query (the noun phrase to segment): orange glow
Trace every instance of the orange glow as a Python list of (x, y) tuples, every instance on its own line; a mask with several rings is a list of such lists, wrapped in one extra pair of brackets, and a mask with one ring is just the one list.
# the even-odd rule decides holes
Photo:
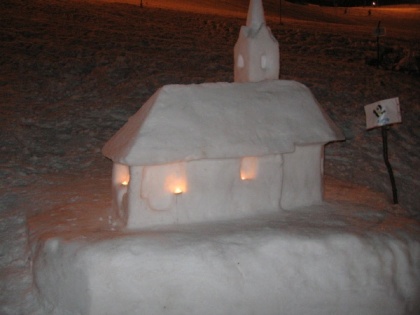
[(241, 180), (251, 180), (256, 178), (258, 170), (258, 158), (256, 157), (244, 157), (241, 162), (240, 175)]
[(166, 184), (165, 182), (166, 190), (168, 191), (175, 194), (179, 194), (185, 192), (187, 188), (186, 180), (184, 176), (181, 175), (183, 174), (172, 174), (166, 178)]
[(186, 192), (187, 190), (187, 179), (185, 166), (182, 162), (177, 164), (172, 164), (170, 170), (170, 174), (166, 176), (165, 183), (165, 190), (171, 192), (169, 193), (177, 194), (181, 194)]
[(167, 190), (174, 194), (181, 194), (187, 191), (187, 186), (185, 178), (174, 175), (171, 176), (169, 176), (166, 180), (166, 184)]
[(173, 192), (175, 194), (182, 194), (183, 192), (182, 188), (178, 187), (176, 187)]
[(116, 186), (125, 187), (128, 185), (130, 179), (129, 168), (127, 165), (120, 164), (116, 163), (114, 163), (113, 168), (113, 182)]

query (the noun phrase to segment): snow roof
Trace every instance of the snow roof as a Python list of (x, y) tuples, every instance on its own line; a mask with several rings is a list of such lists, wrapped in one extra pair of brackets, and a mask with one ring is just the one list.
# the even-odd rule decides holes
[(105, 145), (102, 151), (105, 156), (116, 162), (129, 165), (154, 165), (189, 160), (234, 158), (293, 152), (295, 144), (301, 145), (318, 143), (322, 144), (343, 138), (341, 133), (334, 124), (324, 113), (308, 88), (298, 82), (281, 80), (267, 80), (267, 81), (248, 83), (212, 83), (185, 85), (168, 85), (161, 88), (151, 97)]

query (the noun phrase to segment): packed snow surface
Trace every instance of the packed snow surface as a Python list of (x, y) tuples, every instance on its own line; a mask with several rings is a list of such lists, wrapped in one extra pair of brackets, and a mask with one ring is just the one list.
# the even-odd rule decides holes
[(350, 225), (337, 215), (340, 205), (300, 209), (299, 216), (289, 213), (250, 220), (231, 221), (208, 225), (195, 225), (157, 230), (147, 230), (131, 235), (94, 240), (90, 239), (69, 241), (56, 238), (48, 240), (37, 262), (37, 284), (45, 298), (45, 310), (51, 310), (53, 314), (180, 314), (297, 314), (417, 314), (420, 309), (419, 297), (420, 289), (419, 276), (420, 247), (418, 242), (406, 236), (395, 238), (384, 233), (345, 231)]
[[(169, 300), (157, 302), (158, 307), (170, 306), (177, 311), (189, 305), (205, 307), (193, 301), (184, 303), (172, 292), (192, 292), (186, 285), (203, 276), (210, 285), (192, 293), (197, 297), (206, 294), (211, 302), (222, 298), (217, 285), (225, 284), (226, 297), (243, 308), (256, 298), (273, 297), (266, 286), (260, 294), (251, 284), (254, 279), (266, 280), (290, 299), (291, 312), (314, 304), (337, 313), (387, 314), (386, 306), (396, 314), (417, 314), (419, 297), (419, 159), (420, 82), (418, 71), (420, 15), (418, 6), (371, 8), (323, 8), (282, 3), (282, 24), (279, 23), (277, 1), (265, 1), (267, 22), (281, 47), (281, 79), (295, 80), (308, 86), (322, 106), (344, 132), (346, 141), (327, 146), (325, 155), (326, 201), (330, 204), (317, 210), (290, 212), (262, 223), (244, 222), (242, 228), (203, 227), (203, 236), (193, 227), (182, 230), (150, 233), (162, 238), (161, 243), (142, 232), (125, 233), (114, 231), (109, 212), (111, 201), (110, 183), (112, 163), (102, 156), (100, 148), (152, 94), (163, 85), (233, 81), (232, 49), (246, 15), (248, 1), (232, 0), (220, 2), (145, 0), (144, 6), (98, 2), (39, 0), (32, 1), (4, 0), (0, 2), (0, 96), (1, 120), (0, 273), (0, 314), (45, 314), (51, 305), (44, 298), (45, 310), (37, 298), (32, 269), (35, 257), (40, 276), (37, 280), (43, 296), (60, 297), (59, 310), (67, 307), (72, 296), (86, 309), (100, 309), (96, 297), (109, 294), (105, 287), (85, 297), (63, 294), (56, 286), (48, 287), (55, 273), (43, 273), (42, 259), (50, 257), (49, 264), (64, 262), (61, 268), (86, 267), (79, 272), (100, 284), (102, 274), (126, 256), (126, 267), (144, 257), (145, 253), (123, 251), (146, 243), (151, 258), (162, 259), (163, 270), (175, 277), (167, 255), (176, 254), (180, 262), (187, 260), (186, 251), (197, 250), (188, 266), (175, 266), (181, 275), (186, 275), (190, 265), (192, 275), (188, 281), (171, 280), (175, 287), (163, 287)], [(401, 205), (391, 205), (389, 178), (382, 157), (380, 130), (366, 132), (363, 105), (399, 96), (403, 122), (389, 129), (389, 155), (395, 174)], [(127, 304), (119, 302), (122, 308), (134, 303), (125, 287), (123, 269), (111, 268), (120, 287), (113, 291), (127, 293)], [(376, 67), (376, 38), (372, 34), (380, 19), (387, 35), (380, 38), (381, 65)], [(95, 271), (87, 262), (108, 252), (111, 258)], [(63, 289), (75, 290), (87, 287), (76, 278)], [(270, 299), (265, 305), (260, 299), (257, 304), (269, 312), (278, 305)], [(275, 282), (264, 273), (265, 269), (288, 280)], [(289, 253), (284, 260), (265, 247), (265, 242), (281, 253)], [(228, 263), (244, 263), (245, 278), (239, 276), (239, 269)], [(136, 289), (146, 293), (138, 277), (132, 277)], [(300, 290), (304, 293), (295, 308), (298, 297), (289, 294)], [(244, 253), (260, 253), (254, 261)], [(188, 246), (181, 249), (177, 240), (184, 240)], [(240, 291), (229, 290), (233, 284), (239, 285)], [(347, 296), (357, 301), (350, 308)], [(220, 233), (212, 234), (212, 228), (223, 228)], [(278, 264), (268, 266), (267, 256)], [(294, 267), (280, 269), (284, 262)], [(250, 236), (243, 235), (250, 224)], [(372, 300), (363, 304), (372, 291)], [(320, 292), (328, 292), (324, 301)], [(145, 266), (156, 267), (149, 260)], [(64, 280), (57, 275), (57, 284)], [(346, 310), (332, 311), (341, 306)]]

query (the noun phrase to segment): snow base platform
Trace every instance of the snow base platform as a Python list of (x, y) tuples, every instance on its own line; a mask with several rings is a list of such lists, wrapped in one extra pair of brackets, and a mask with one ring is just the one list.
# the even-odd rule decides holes
[(198, 314), (202, 315), (231, 314), (297, 314), (420, 314), (420, 243), (417, 225), (401, 231), (395, 223), (388, 224), (385, 216), (374, 212), (360, 212), (350, 216), (328, 204), (292, 212), (235, 221), (151, 229), (127, 233), (118, 232), (80, 236), (70, 239), (54, 237), (43, 242), (38, 251), (34, 265), (35, 279), (46, 314), (87, 314), (91, 315), (122, 314)]

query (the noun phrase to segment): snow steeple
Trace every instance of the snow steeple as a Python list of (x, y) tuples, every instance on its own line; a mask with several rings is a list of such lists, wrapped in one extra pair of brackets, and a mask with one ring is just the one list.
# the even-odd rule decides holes
[(263, 5), (262, 4), (262, 0), (250, 0), (248, 11), (246, 26), (250, 28), (257, 29), (259, 29), (261, 25), (266, 23), (265, 21)]
[(242, 26), (240, 32), (239, 37), (234, 48), (234, 82), (256, 82), (264, 80), (275, 80), (279, 78), (279, 70), (280, 66), (279, 55), (279, 44), (272, 34), (270, 28), (266, 26), (263, 7), (262, 0), (250, 0), (247, 18), (246, 26)]

